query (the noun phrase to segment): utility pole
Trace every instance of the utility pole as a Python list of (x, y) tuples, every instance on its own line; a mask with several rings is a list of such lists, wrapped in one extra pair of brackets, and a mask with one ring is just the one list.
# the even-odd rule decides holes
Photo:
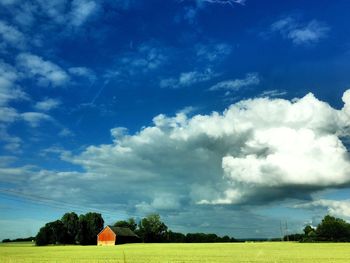
[(283, 231), (282, 224), (282, 220), (280, 220), (280, 227), (281, 237), (281, 241), (283, 241)]
[(286, 219), (285, 224), (285, 229), (287, 240), (288, 242), (289, 240), (288, 228), (288, 224)]

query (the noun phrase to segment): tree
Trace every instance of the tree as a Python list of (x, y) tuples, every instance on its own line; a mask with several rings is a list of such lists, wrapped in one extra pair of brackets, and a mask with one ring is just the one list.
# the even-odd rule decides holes
[(79, 228), (79, 218), (77, 214), (73, 212), (69, 213), (64, 214), (61, 220), (67, 230), (67, 241), (66, 243), (70, 244), (74, 244), (76, 241)]
[(50, 233), (50, 229), (47, 227), (45, 226), (41, 228), (40, 229), (37, 235), (36, 236), (35, 241), (36, 239), (36, 245), (41, 246), (48, 245), (50, 242), (50, 238), (51, 234)]
[(100, 213), (91, 213), (91, 212), (84, 215), (80, 215), (79, 218), (79, 226), (77, 236), (77, 241), (82, 245), (92, 245), (97, 244), (97, 234), (102, 230), (104, 225), (104, 221)]
[(311, 233), (309, 232), (315, 231), (315, 229), (309, 225), (305, 226), (305, 228), (303, 230), (306, 236), (307, 236)]
[(174, 243), (184, 243), (186, 238), (186, 236), (185, 235), (181, 233), (173, 232), (171, 230), (167, 232), (167, 242)]
[(326, 215), (322, 221), (317, 227), (316, 231), (317, 239), (321, 241), (350, 241), (350, 224), (346, 223), (343, 219), (332, 217), (334, 216)]
[(58, 244), (65, 244), (67, 240), (67, 230), (64, 225), (60, 220), (58, 220), (51, 222), (47, 223), (44, 227), (40, 229), (36, 237), (36, 243), (37, 245)]
[(143, 239), (144, 242), (162, 242), (166, 241), (166, 235), (168, 227), (162, 222), (159, 215), (157, 214), (151, 214), (141, 220), (139, 224), (139, 228), (138, 232), (139, 236)]
[(126, 220), (117, 221), (114, 225), (116, 227), (124, 227), (128, 228), (133, 231), (135, 231), (137, 227), (137, 224), (134, 218), (130, 218)]

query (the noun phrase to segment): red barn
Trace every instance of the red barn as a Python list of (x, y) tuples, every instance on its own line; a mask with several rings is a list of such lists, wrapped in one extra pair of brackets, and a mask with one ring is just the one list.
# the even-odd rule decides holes
[(97, 236), (97, 245), (113, 245), (127, 243), (132, 243), (139, 242), (139, 237), (132, 231), (129, 228), (119, 227), (106, 226)]

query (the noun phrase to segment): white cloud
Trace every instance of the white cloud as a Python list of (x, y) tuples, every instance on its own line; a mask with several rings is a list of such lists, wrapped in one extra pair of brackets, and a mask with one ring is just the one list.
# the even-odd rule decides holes
[(166, 56), (164, 55), (164, 51), (162, 47), (155, 43), (144, 43), (137, 48), (136, 52), (129, 53), (125, 54), (125, 56), (121, 58), (122, 65), (128, 69), (129, 73), (134, 73), (140, 70), (145, 72), (159, 68), (164, 62), (165, 64)]
[[(131, 200), (140, 200), (135, 204), (141, 204), (144, 209), (149, 206), (154, 207), (155, 193), (166, 192), (172, 195), (185, 196), (195, 203), (210, 204), (237, 204), (278, 200), (289, 197), (301, 199), (315, 191), (332, 187), (342, 187), (350, 182), (350, 163), (347, 157), (348, 153), (341, 140), (342, 136), (349, 136), (348, 125), (350, 119), (347, 110), (350, 104), (349, 91), (344, 94), (345, 105), (342, 110), (334, 109), (326, 103), (320, 101), (311, 94), (292, 102), (281, 99), (258, 98), (239, 102), (233, 105), (222, 114), (198, 115), (189, 118), (182, 112), (173, 117), (161, 115), (155, 117), (153, 126), (145, 127), (134, 135), (128, 135), (124, 129), (113, 129), (112, 133), (118, 137), (113, 144), (88, 147), (82, 154), (74, 156), (66, 156), (65, 159), (83, 167), (89, 173), (104, 176), (103, 190), (114, 185), (133, 185), (129, 190), (131, 194)], [(152, 182), (152, 190), (148, 189), (137, 190), (146, 182)]]
[(313, 44), (317, 43), (322, 39), (326, 38), (330, 29), (327, 25), (316, 20), (313, 20), (305, 24), (298, 21), (291, 17), (286, 17), (277, 21), (271, 25), (271, 32), (279, 32), (284, 38), (289, 39), (296, 45), (309, 44)]
[[(16, 153), (20, 152), (20, 149), (22, 141), (19, 137), (13, 136), (12, 137), (9, 133), (8, 135), (7, 127), (3, 124), (0, 124), (0, 141), (5, 142), (4, 149), (11, 152)], [(1, 108), (0, 109), (0, 116), (2, 115)], [(1, 122), (1, 117), (0, 120)]]
[[(5, 22), (0, 20), (0, 41), (1, 41), (5, 43), (3, 44), (10, 45), (11, 47), (20, 48), (24, 48), (25, 44), (25, 38), (24, 36), (16, 27), (9, 25)], [(1, 42), (0, 43), (1, 46)]]
[(43, 86), (47, 86), (51, 85), (55, 87), (64, 85), (68, 82), (70, 78), (68, 74), (61, 67), (57, 65), (52, 62), (45, 60), (42, 57), (28, 53), (22, 53), (17, 56), (16, 60), (17, 62), (17, 66), (23, 70), (28, 77), (31, 77), (36, 79), (39, 85)]
[(317, 200), (303, 204), (296, 205), (293, 207), (300, 208), (310, 208), (314, 207), (316, 208), (320, 207), (321, 208), (326, 208), (328, 213), (334, 216), (344, 218), (350, 218), (350, 200), (335, 200), (319, 199), (321, 200)]
[(19, 74), (14, 67), (10, 66), (10, 65), (0, 61), (0, 107), (4, 105), (7, 105), (10, 101), (19, 100), (23, 100), (28, 99), (27, 95), (20, 89), (16, 83), (16, 81), (20, 78)]
[(13, 122), (18, 119), (18, 113), (14, 108), (8, 107), (0, 107), (0, 122), (5, 122), (9, 123)]
[(200, 44), (196, 46), (196, 54), (199, 59), (204, 59), (209, 61), (212, 62), (216, 61), (221, 60), (231, 54), (232, 50), (231, 46), (225, 43), (218, 43), (214, 44), (210, 44), (206, 45)]
[[(334, 109), (328, 104), (319, 100), (310, 94), (300, 99), (291, 101), (282, 99), (259, 98), (242, 101), (232, 105), (222, 113), (214, 112), (208, 115), (195, 115), (190, 117), (183, 111), (170, 118), (162, 114), (155, 117), (152, 125), (147, 126), (130, 135), (125, 128), (116, 128), (111, 130), (113, 139), (109, 144), (91, 145), (78, 154), (62, 151), (61, 159), (79, 166), (80, 172), (64, 172), (33, 169), (26, 173), (25, 188), (42, 196), (59, 197), (75, 200), (81, 204), (91, 204), (102, 205), (107, 203), (122, 207), (131, 213), (146, 211), (170, 213), (175, 210), (182, 212), (198, 208), (198, 204), (205, 205), (206, 209), (213, 209), (209, 206), (233, 204), (238, 205), (264, 203), (283, 200), (287, 198), (306, 200), (314, 193), (329, 188), (342, 188), (350, 183), (350, 163), (347, 150), (341, 140), (350, 136), (350, 90), (343, 95), (344, 107), (340, 110)], [(0, 174), (3, 181), (11, 180), (11, 170)], [(22, 187), (21, 175), (15, 183)]]
[(85, 67), (72, 67), (68, 69), (68, 72), (73, 75), (80, 77), (84, 77), (88, 79), (92, 82), (96, 80), (96, 76), (94, 72), (90, 69)]
[(70, 12), (71, 19), (71, 23), (72, 25), (77, 27), (82, 25), (88, 18), (98, 10), (98, 6), (96, 2), (91, 0), (73, 0), (71, 6), (71, 14)]
[(37, 102), (34, 107), (35, 107), (35, 109), (42, 111), (49, 111), (58, 107), (61, 105), (61, 101), (57, 99), (47, 98), (47, 99)]
[(164, 79), (160, 81), (160, 87), (163, 88), (178, 88), (187, 87), (197, 83), (204, 82), (209, 80), (216, 76), (218, 76), (209, 68), (202, 72), (198, 71), (196, 71), (184, 72), (180, 74), (178, 78), (172, 78)]
[(310, 22), (304, 27), (294, 29), (289, 32), (288, 37), (288, 38), (292, 39), (293, 43), (296, 44), (308, 44), (320, 42), (318, 41), (326, 37), (329, 31), (329, 27), (325, 26), (314, 20)]
[(287, 94), (287, 92), (283, 90), (279, 90), (273, 89), (275, 90), (266, 90), (262, 92), (259, 96), (264, 97), (278, 97), (283, 96)]
[(54, 122), (54, 119), (50, 116), (46, 114), (37, 112), (25, 112), (20, 114), (21, 118), (25, 121), (28, 122), (29, 125), (35, 128), (36, 127), (37, 127), (44, 121), (49, 121)]
[(238, 90), (243, 87), (253, 85), (257, 85), (260, 83), (260, 79), (258, 74), (256, 73), (247, 73), (244, 79), (238, 79), (222, 81), (214, 85), (209, 89), (210, 91), (221, 90), (221, 89), (226, 90)]
[(203, 3), (215, 4), (226, 5), (230, 5), (232, 6), (236, 4), (241, 5), (245, 5), (246, 1), (247, 0), (196, 0), (197, 3), (200, 7)]

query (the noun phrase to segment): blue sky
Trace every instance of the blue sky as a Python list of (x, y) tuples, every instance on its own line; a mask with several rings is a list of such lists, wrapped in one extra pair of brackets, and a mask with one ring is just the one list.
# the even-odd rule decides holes
[(280, 235), (280, 222), (288, 223), (289, 231), (299, 231), (307, 224), (316, 225), (326, 212), (350, 220), (350, 199), (348, 195), (350, 179), (349, 143), (350, 103), (350, 54), (349, 1), (269, 1), (247, 0), (172, 0), (167, 1), (117, 0), (60, 0), (42, 1), (0, 0), (0, 238), (34, 235), (44, 223), (59, 218), (66, 211), (81, 213), (92, 211), (102, 212), (107, 224), (132, 216), (139, 218), (153, 212), (159, 213), (172, 230), (187, 232), (213, 232), (240, 237), (275, 237)]

